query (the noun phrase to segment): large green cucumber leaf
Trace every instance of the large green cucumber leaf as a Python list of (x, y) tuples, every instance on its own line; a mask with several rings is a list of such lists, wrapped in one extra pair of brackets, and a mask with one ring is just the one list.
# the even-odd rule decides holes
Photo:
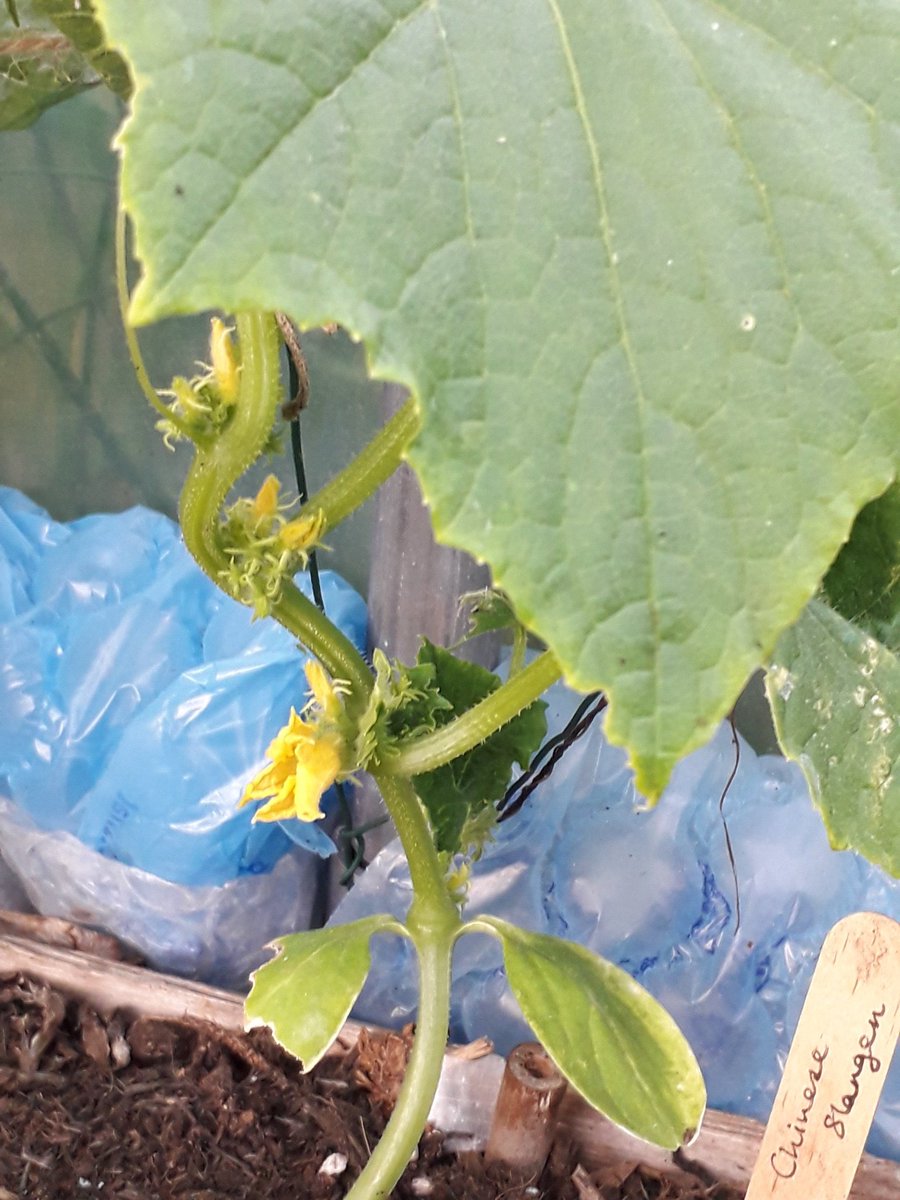
[(245, 1022), (248, 1029), (264, 1025), (270, 1028), (276, 1041), (300, 1060), (303, 1071), (309, 1071), (322, 1058), (337, 1036), (364, 984), (370, 968), (370, 938), (377, 932), (405, 933), (404, 927), (387, 914), (379, 914), (331, 928), (293, 934), (276, 939), (277, 956), (256, 970), (251, 977), (253, 985), (245, 1002)]
[(863, 508), (856, 519), (850, 537), (825, 577), (824, 591), (833, 608), (856, 625), (869, 631), (895, 653), (900, 652), (900, 483), (896, 483), (880, 497)]
[(565, 1077), (591, 1104), (617, 1124), (644, 1139), (673, 1150), (693, 1139), (706, 1107), (706, 1091), (697, 1061), (679, 1028), (659, 1003), (626, 972), (581, 946), (556, 937), (526, 931), (497, 918), (481, 916), (476, 924), (487, 926), (502, 941), (507, 980), (527, 1020)]
[(96, 0), (112, 43), (126, 54), (137, 85), (132, 115), (121, 135), (124, 192), (145, 273), (132, 305), (137, 322), (207, 307), (283, 309), (303, 326), (335, 319), (366, 341), (373, 374), (407, 383), (420, 400), (425, 426), (412, 451), (440, 537), (486, 559), (523, 620), (548, 641), (575, 687), (609, 692), (608, 736), (628, 746), (644, 793), (658, 796), (676, 759), (706, 739), (747, 678), (810, 599), (861, 508), (896, 477), (900, 411), (896, 399), (900, 242), (896, 184), (900, 174), (900, 9), (894, 0), (492, 0), (225, 0), (191, 3)]
[(834, 848), (853, 848), (897, 877), (900, 873), (900, 660), (867, 632), (844, 619), (821, 600), (812, 601), (798, 622), (780, 638), (766, 681), (779, 739), (785, 752), (800, 763), (808, 780), (813, 799), (822, 814)]

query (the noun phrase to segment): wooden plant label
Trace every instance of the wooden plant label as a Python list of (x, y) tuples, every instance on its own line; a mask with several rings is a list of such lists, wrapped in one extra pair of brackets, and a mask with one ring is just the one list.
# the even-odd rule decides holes
[(745, 1200), (847, 1200), (900, 1031), (900, 924), (889, 918), (873, 913), (858, 913), (841, 920), (827, 935), (814, 973)]

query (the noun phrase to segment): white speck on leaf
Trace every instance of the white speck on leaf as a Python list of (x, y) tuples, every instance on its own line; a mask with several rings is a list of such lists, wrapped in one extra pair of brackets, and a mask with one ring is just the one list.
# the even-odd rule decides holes
[(786, 667), (782, 666), (778, 666), (773, 669), (772, 674), (773, 680), (777, 693), (784, 702), (788, 700), (794, 688), (794, 681)]
[(740, 329), (744, 332), (752, 332), (756, 327), (756, 318), (754, 314), (748, 312), (743, 315), (740, 322)]

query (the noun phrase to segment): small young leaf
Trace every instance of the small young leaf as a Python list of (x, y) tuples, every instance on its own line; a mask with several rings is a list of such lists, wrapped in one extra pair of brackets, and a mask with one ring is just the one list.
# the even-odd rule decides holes
[[(468, 818), (481, 812), (502, 798), (509, 783), (513, 764), (526, 765), (546, 734), (545, 705), (538, 700), (477, 747), (435, 771), (415, 777), (415, 788), (427, 809), (439, 851), (453, 853), (461, 848), (461, 834)], [(448, 711), (437, 714), (439, 724), (444, 724), (496, 690), (500, 683), (498, 677), (481, 666), (458, 659), (448, 651), (425, 640), (420, 650), (417, 663), (433, 665), (440, 693), (450, 704)]]
[(694, 1055), (672, 1018), (652, 996), (621, 969), (576, 944), (547, 935), (528, 932), (494, 917), (479, 917), (479, 923), (490, 924), (501, 939), (508, 982), (529, 1024), (565, 1077), (595, 1107), (624, 1130), (671, 1150), (691, 1140), (701, 1121), (706, 1105), (705, 1087)]
[(485, 633), (517, 628), (519, 623), (510, 600), (500, 589), (487, 588), (482, 590), (465, 594), (460, 599), (460, 606), (468, 609), (469, 622), (468, 637), (472, 638)]
[(12, 28), (12, 16), (0, 16), (0, 131), (24, 130), (49, 108), (85, 90), (94, 78), (92, 71), (87, 73), (84, 58), (45, 21), (31, 24), (20, 32)]
[(843, 617), (871, 633), (895, 653), (900, 649), (900, 483), (895, 482), (883, 495), (863, 508), (857, 517), (849, 538), (825, 578), (824, 590), (832, 607)]
[(92, 0), (30, 0), (37, 13), (50, 20), (83, 56), (90, 69), (97, 74), (112, 91), (124, 99), (129, 99), (132, 89), (131, 79), (127, 66), (119, 54), (107, 48), (102, 29), (96, 18)]
[(895, 768), (900, 756), (900, 661), (890, 650), (820, 601), (812, 601), (796, 624), (780, 638), (766, 680), (778, 738), (786, 755), (800, 763), (835, 849), (852, 848), (896, 876), (900, 876), (900, 775)]
[(370, 968), (369, 939), (376, 932), (404, 933), (403, 927), (390, 916), (381, 913), (341, 926), (289, 935), (275, 940), (278, 955), (253, 973), (251, 990), (245, 1002), (245, 1024), (248, 1029), (261, 1025), (268, 1026), (279, 1044), (300, 1060), (304, 1071), (310, 1071), (323, 1056), (339, 1032), (362, 988)]
[(7, 0), (6, 14), (0, 15), (0, 131), (25, 129), (49, 108), (103, 82), (125, 99), (130, 95), (131, 81), (123, 59), (105, 47), (101, 28), (95, 18), (91, 0), (30, 0), (18, 7)]

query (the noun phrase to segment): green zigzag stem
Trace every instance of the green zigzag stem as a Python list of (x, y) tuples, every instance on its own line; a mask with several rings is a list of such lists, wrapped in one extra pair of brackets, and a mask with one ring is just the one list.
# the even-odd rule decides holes
[(220, 572), (227, 563), (217, 543), (217, 526), (220, 510), (230, 488), (261, 453), (272, 427), (279, 395), (278, 335), (274, 318), (264, 313), (255, 312), (237, 315), (236, 322), (242, 364), (238, 400), (230, 421), (210, 445), (199, 447), (189, 469), (181, 495), (179, 510), (180, 521), (186, 544), (203, 569), (221, 587)]
[[(228, 561), (217, 541), (219, 512), (231, 487), (262, 452), (273, 425), (280, 394), (279, 337), (273, 316), (255, 312), (237, 315), (236, 321), (241, 364), (239, 397), (232, 419), (211, 445), (198, 447), (183, 487), (180, 504), (180, 519), (185, 543), (202, 568), (219, 587)], [(318, 656), (333, 676), (349, 682), (353, 702), (363, 708), (373, 685), (370, 670), (353, 645), (293, 584), (287, 582), (281, 599), (273, 606), (273, 616)]]
[[(418, 1028), (407, 1072), (394, 1113), (377, 1148), (349, 1195), (356, 1200), (387, 1196), (402, 1173), (423, 1130), (440, 1075), (449, 1026), (450, 968), (453, 941), (460, 924), (459, 913), (449, 896), (424, 809), (407, 780), (388, 776), (376, 769), (373, 774), (400, 837), (409, 862), (415, 897), (407, 921), (419, 956), (420, 1002)], [(212, 447), (198, 449), (182, 494), (181, 515), (185, 541), (202, 566), (220, 586), (222, 568), (228, 563), (215, 538), (219, 511), (230, 487), (262, 450), (272, 424), (278, 397), (278, 343), (273, 319), (260, 314), (239, 315), (236, 320), (242, 363), (239, 399), (233, 419)], [(334, 677), (347, 680), (352, 685), (348, 705), (364, 705), (373, 683), (369, 669), (350, 641), (291, 583), (286, 583), (280, 600), (273, 607), (273, 615), (318, 656)]]
[(434, 732), (399, 743), (396, 753), (387, 758), (384, 769), (393, 774), (412, 776), (432, 771), (477, 746), (539, 698), (544, 691), (561, 677), (562, 669), (554, 656), (548, 650), (462, 715)]

